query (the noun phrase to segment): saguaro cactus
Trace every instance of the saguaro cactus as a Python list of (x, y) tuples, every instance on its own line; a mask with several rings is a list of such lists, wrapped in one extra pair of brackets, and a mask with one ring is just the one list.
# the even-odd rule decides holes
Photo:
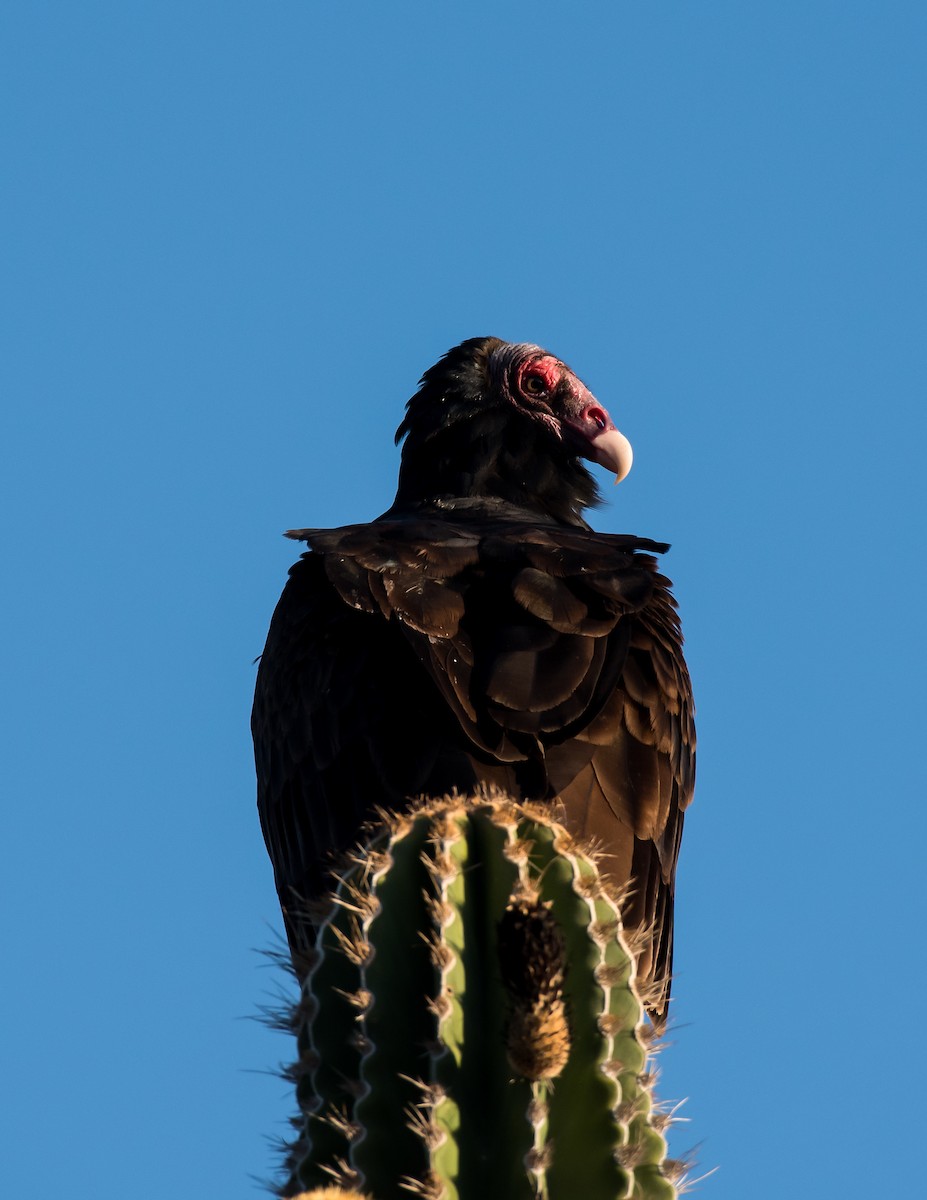
[(616, 1200), (661, 1200), (675, 1196), (678, 1165), (669, 1161), (662, 1131), (670, 1120), (652, 1104), (649, 1029), (634, 984), (634, 954), (621, 933), (617, 897), (597, 868), (594, 852), (578, 843), (543, 810), (488, 793), (469, 800), (457, 797), (428, 802), (405, 814), (387, 814), (344, 872), (318, 925), (316, 949), (293, 1018), (299, 1057), (293, 1069), (300, 1111), (298, 1137), (289, 1150), (285, 1196), (361, 1196), (384, 1200), (416, 1195), (431, 1200)]

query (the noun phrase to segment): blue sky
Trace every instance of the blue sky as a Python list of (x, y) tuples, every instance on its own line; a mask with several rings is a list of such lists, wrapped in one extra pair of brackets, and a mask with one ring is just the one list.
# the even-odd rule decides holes
[(289, 1055), (286, 1040), (248, 1019), (276, 985), (258, 953), (281, 927), (256, 815), (247, 723), (256, 657), (294, 549), (278, 535), (287, 527), (346, 523), (378, 514), (392, 498), (398, 459), (391, 437), (421, 371), (461, 338), (486, 333), (543, 344), (576, 368), (635, 444), (635, 471), (593, 519), (599, 528), (668, 539), (699, 705), (700, 773), (678, 879), (676, 1033), (663, 1058), (663, 1096), (689, 1098), (676, 1149), (696, 1144), (712, 1200), (912, 1194), (921, 1160), (907, 1139), (925, 1077), (923, 916), (924, 546), (927, 11), (921, 3), (391, 3), (7, 1), (0, 12), (2, 147), (2, 467), (5, 793), (2, 811), (4, 1194), (66, 1189), (73, 1197), (253, 1196), (275, 1165), (266, 1138), (284, 1134), (289, 1091), (264, 1070)]

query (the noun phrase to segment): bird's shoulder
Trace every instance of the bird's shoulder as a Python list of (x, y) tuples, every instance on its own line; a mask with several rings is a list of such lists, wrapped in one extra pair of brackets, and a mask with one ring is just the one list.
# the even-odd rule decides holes
[(499, 501), (478, 499), (389, 511), (373, 522), (328, 529), (309, 528), (289, 531), (288, 537), (308, 543), (309, 549), (290, 574), (306, 591), (318, 588), (323, 576), (350, 608), (395, 619), (420, 632), (440, 636), (456, 632), (468, 594), (481, 595), (489, 585), (510, 597), (520, 609), (563, 633), (595, 633), (616, 615), (644, 607), (655, 593), (669, 593), (669, 582), (658, 571), (656, 555), (667, 551), (668, 545), (633, 535), (596, 532), (585, 525), (554, 524), (525, 509)]
[(510, 738), (557, 738), (597, 718), (626, 671), (632, 724), (640, 704), (654, 703), (653, 684), (662, 692), (655, 706), (680, 709), (679, 691), (687, 684), (678, 623), (668, 581), (659, 571), (656, 555), (669, 547), (649, 539), (545, 522), (531, 512), (498, 502), (480, 500), (442, 509), (438, 506), (385, 514), (374, 522), (334, 528), (291, 531), (310, 548), (293, 569), (274, 621), (266, 653), (268, 671), (285, 643), (283, 671), (292, 672), (295, 657), (314, 675), (315, 688), (303, 677), (301, 693), (319, 697), (330, 685), (334, 646), (345, 663), (357, 663), (377, 640), (400, 637), (409, 645), (475, 744), (490, 753), (513, 754)]

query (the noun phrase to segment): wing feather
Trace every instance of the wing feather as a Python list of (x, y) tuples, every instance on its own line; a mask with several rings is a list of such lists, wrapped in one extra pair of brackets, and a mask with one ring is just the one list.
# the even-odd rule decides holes
[(294, 951), (308, 941), (291, 899), (319, 893), (331, 855), (347, 849), (375, 804), (399, 807), (414, 796), (495, 781), (522, 797), (554, 803), (574, 832), (596, 838), (618, 883), (632, 883), (625, 919), (647, 933), (638, 966), (655, 1024), (665, 1020), (671, 969), (674, 876), (685, 810), (693, 793), (695, 741), (692, 702), (675, 605), (650, 551), (664, 550), (661, 544), (567, 527), (443, 515), (399, 518), (333, 530), (301, 530), (312, 549), (296, 566), (275, 614), (258, 678), (254, 722), (261, 816)]

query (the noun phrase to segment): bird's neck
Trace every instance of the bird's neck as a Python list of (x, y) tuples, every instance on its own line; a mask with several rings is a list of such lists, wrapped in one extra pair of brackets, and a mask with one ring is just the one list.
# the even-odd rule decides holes
[(565, 457), (559, 444), (551, 447), (551, 433), (527, 421), (501, 420), (498, 414), (487, 412), (420, 436), (411, 429), (404, 445), (394, 509), (436, 503), (448, 506), (454, 499), (477, 498), (501, 501), (539, 514), (559, 523), (586, 527), (582, 511), (599, 500), (595, 481), (577, 457)]

